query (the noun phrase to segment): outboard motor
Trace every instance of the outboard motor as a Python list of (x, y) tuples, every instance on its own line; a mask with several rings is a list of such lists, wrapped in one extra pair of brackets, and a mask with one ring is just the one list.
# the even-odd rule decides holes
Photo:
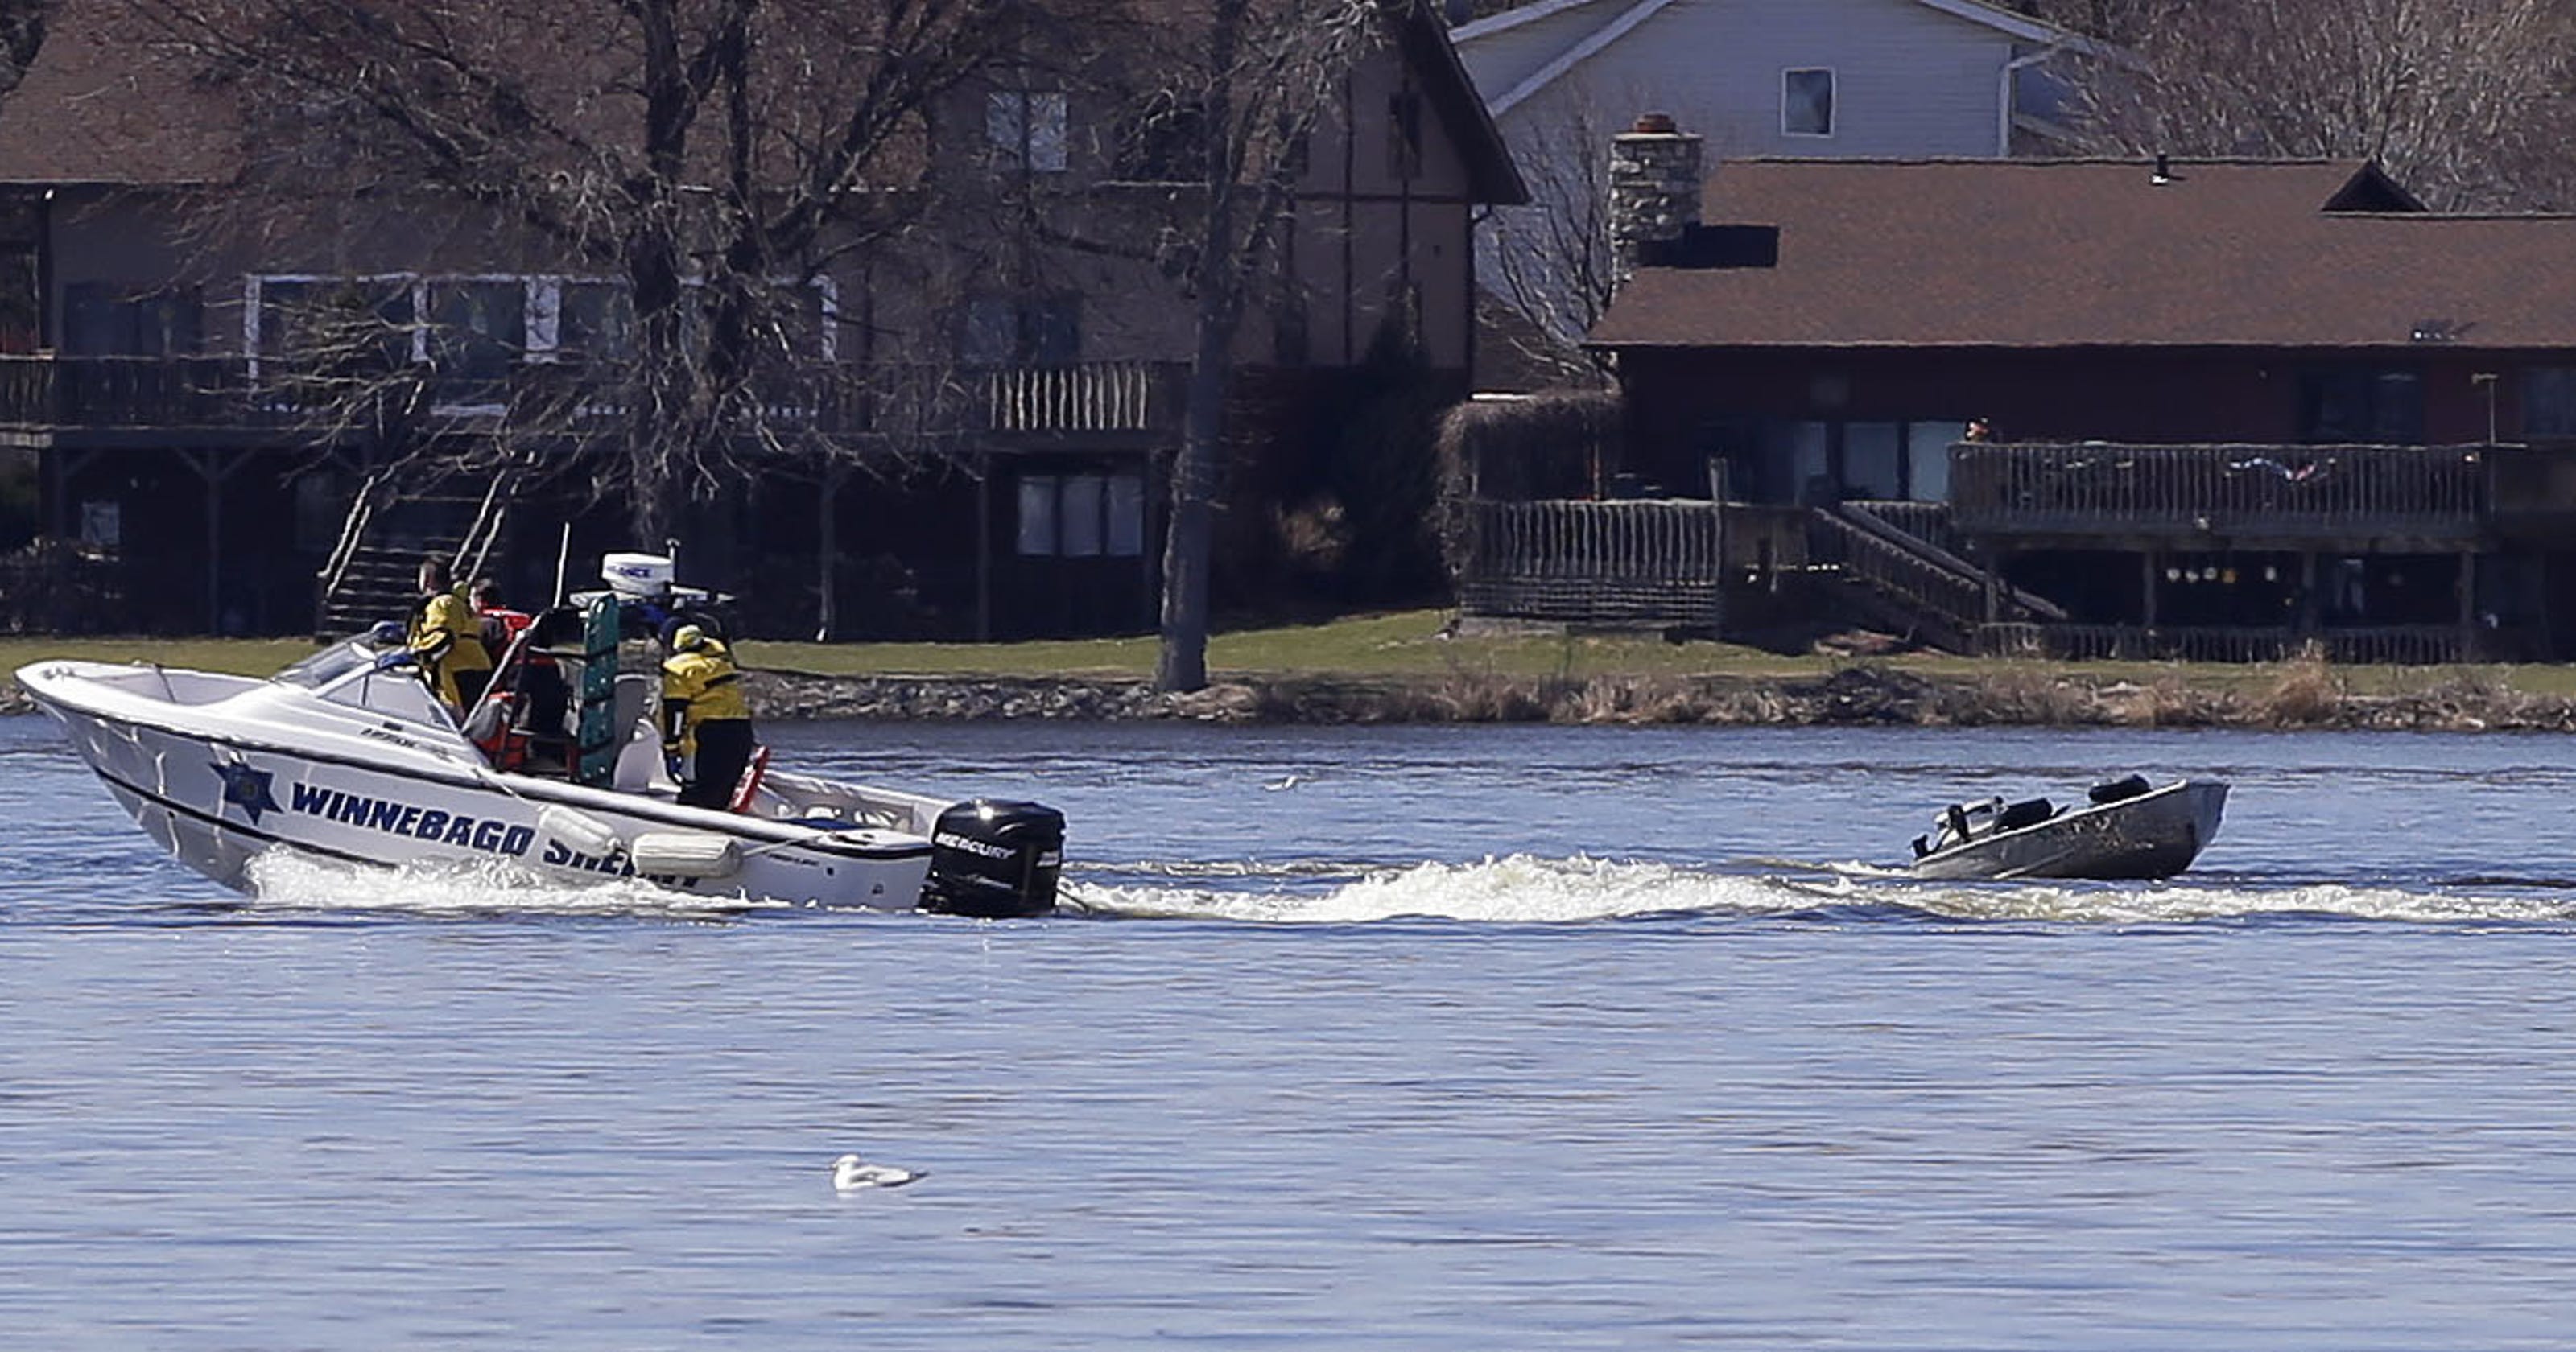
[(921, 904), (924, 911), (989, 918), (1041, 915), (1054, 908), (1066, 821), (1060, 811), (1038, 803), (979, 800), (952, 805), (939, 815), (932, 836), (931, 862)]

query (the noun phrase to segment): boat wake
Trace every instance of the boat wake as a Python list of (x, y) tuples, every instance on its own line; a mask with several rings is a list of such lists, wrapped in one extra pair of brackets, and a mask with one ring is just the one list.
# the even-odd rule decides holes
[(2563, 888), (2272, 880), (2221, 875), (2159, 884), (1928, 882), (1899, 871), (1855, 863), (1790, 865), (1806, 877), (1774, 872), (1732, 872), (1649, 862), (1516, 855), (1463, 864), (1431, 863), (1365, 870), (1328, 890), (1288, 889), (1325, 871), (1321, 865), (1163, 871), (1175, 882), (1268, 878), (1275, 886), (1264, 892), (1134, 881), (1136, 871), (1122, 871), (1120, 883), (1070, 886), (1068, 908), (1103, 917), (1218, 920), (1278, 924), (1346, 924), (1413, 919), (1520, 924), (1570, 923), (1688, 917), (2019, 923), (2129, 926), (2303, 918), (2431, 924), (2486, 923), (2527, 924), (2576, 922), (2576, 895)]
[[(1704, 918), (1834, 923), (1986, 923), (2140, 926), (2309, 919), (2425, 924), (2556, 924), (2576, 922), (2576, 887), (2492, 878), (2421, 884), (2270, 879), (2213, 874), (2162, 884), (1928, 882), (1872, 865), (1758, 861), (1750, 871), (1692, 867), (1656, 862), (1514, 855), (1473, 862), (1384, 866), (1320, 861), (1115, 865), (1066, 882), (1061, 913), (1077, 916), (1291, 925), (1344, 925), (1413, 920), (1519, 925)], [(250, 864), (251, 908), (275, 914), (387, 914), (445, 918), (542, 916), (715, 922), (805, 912), (782, 903), (690, 895), (634, 879), (567, 880), (504, 863), (391, 868), (339, 863), (278, 850)]]
[(249, 906), (263, 912), (386, 913), (416, 916), (474, 918), (509, 914), (717, 921), (753, 913), (794, 909), (778, 903), (692, 895), (664, 889), (642, 879), (620, 878), (575, 881), (539, 874), (505, 861), (389, 867), (326, 861), (292, 851), (270, 850), (248, 865)]

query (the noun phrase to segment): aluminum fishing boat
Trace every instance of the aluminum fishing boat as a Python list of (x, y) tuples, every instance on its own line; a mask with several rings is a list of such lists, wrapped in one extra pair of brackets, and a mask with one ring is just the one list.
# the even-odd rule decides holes
[(2166, 878), (2185, 871), (2216, 835), (2229, 788), (2223, 782), (2182, 780), (2158, 787), (2133, 774), (2090, 789), (2085, 804), (2061, 808), (2042, 797), (2008, 804), (2002, 798), (1953, 805), (1936, 814), (1934, 832), (1914, 839), (1913, 873), (1935, 879), (2004, 879), (2037, 878), (2149, 880)]
[(1054, 902), (1063, 836), (1062, 814), (1036, 803), (948, 800), (788, 773), (757, 759), (726, 810), (681, 805), (662, 755), (653, 674), (614, 671), (621, 597), (592, 600), (590, 632), (608, 636), (584, 650), (548, 654), (514, 643), (493, 684), (507, 685), (515, 662), (552, 661), (575, 672), (560, 764), (495, 755), (505, 736), (478, 742), (426, 688), (387, 634), (342, 641), (264, 680), (147, 665), (41, 660), (15, 673), (20, 686), (64, 728), (79, 755), (149, 835), (184, 863), (231, 887), (245, 887), (248, 862), (272, 848), (373, 865), (464, 864), (500, 860), (556, 875), (638, 876), (689, 893), (826, 906), (1004, 916), (1044, 913)]

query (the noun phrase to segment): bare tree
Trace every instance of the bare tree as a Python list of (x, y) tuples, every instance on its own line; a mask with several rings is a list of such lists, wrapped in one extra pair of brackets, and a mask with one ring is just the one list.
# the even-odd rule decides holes
[(1521, 362), (1566, 386), (1593, 386), (1603, 382), (1603, 368), (1580, 346), (1609, 303), (1614, 286), (1608, 222), (1607, 154), (1615, 126), (1586, 87), (1576, 86), (1561, 105), (1520, 121), (1510, 137), (1513, 156), (1529, 189), (1529, 204), (1495, 209), (1481, 223), (1477, 237), (1478, 277), (1516, 323), (1507, 327), (1507, 338)]
[(2370, 158), (2436, 209), (2557, 209), (2576, 204), (2576, 179), (2564, 162), (2563, 147), (2576, 132), (2576, 11), (2558, 0), (2051, 0), (2043, 16), (2092, 27), (2126, 49), (2123, 59), (2097, 59), (2078, 66), (2078, 109), (2083, 134), (2094, 148), (2117, 154)]
[[(932, 178), (931, 128), (942, 102), (983, 70), (1022, 54), (1036, 16), (1024, 0), (112, 0), (147, 21), (164, 50), (237, 102), (250, 155), (228, 229), (293, 236), (337, 218), (364, 232), (476, 211), (462, 226), (558, 269), (607, 281), (581, 343), (562, 341), (556, 384), (523, 386), (490, 443), (568, 438), (612, 448), (604, 490), (624, 492), (641, 539), (660, 539), (681, 499), (711, 495), (755, 459), (795, 448), (832, 452), (811, 412), (833, 378), (829, 279), (836, 264), (902, 236), (919, 217)], [(358, 294), (331, 297), (336, 319), (308, 324), (315, 397), (349, 420), (401, 418), (418, 403), (422, 348), (474, 342), (426, 315)]]
[(1239, 332), (1248, 307), (1275, 277), (1282, 228), (1306, 176), (1309, 139), (1338, 106), (1345, 81), (1361, 57), (1383, 38), (1381, 0), (1200, 0), (1182, 9), (1192, 17), (1166, 27), (1151, 61), (1172, 109), (1198, 128), (1197, 210), (1171, 241), (1175, 267), (1191, 299), (1193, 341), (1180, 447), (1172, 475), (1171, 518), (1165, 547), (1157, 688), (1177, 692), (1205, 686), (1215, 501), (1224, 474), (1223, 447)]
[(15, 87), (42, 47), (49, 22), (62, 0), (0, 0), (0, 95)]

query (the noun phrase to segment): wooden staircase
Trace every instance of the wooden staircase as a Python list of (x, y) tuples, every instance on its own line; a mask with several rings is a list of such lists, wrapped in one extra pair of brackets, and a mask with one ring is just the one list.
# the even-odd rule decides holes
[(326, 642), (364, 631), (382, 620), (405, 620), (418, 596), (417, 575), (422, 559), (434, 554), (449, 559), (460, 582), (482, 575), (492, 566), (511, 500), (516, 474), (506, 469), (481, 476), (454, 476), (418, 489), (387, 475), (370, 476), (355, 497), (334, 550), (317, 577), (316, 641)]
[(1810, 559), (1838, 567), (1842, 582), (1838, 598), (1861, 621), (1955, 653), (1975, 654), (1981, 627), (1990, 622), (2064, 621), (2067, 613), (2044, 598), (2019, 589), (1990, 570), (1965, 559), (1863, 503), (1847, 502), (1813, 508), (1810, 536)]

